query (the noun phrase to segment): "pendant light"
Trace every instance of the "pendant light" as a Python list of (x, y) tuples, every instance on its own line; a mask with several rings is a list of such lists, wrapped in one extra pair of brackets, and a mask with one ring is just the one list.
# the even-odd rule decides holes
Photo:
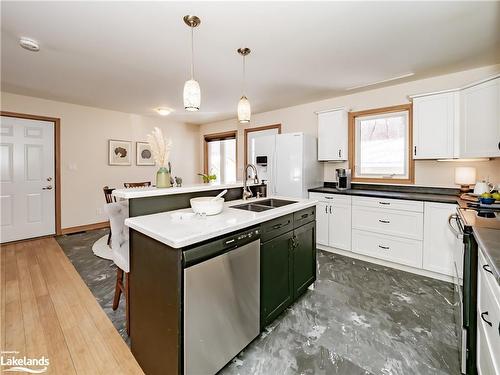
[(246, 74), (245, 57), (252, 51), (248, 48), (240, 48), (236, 51), (243, 57), (243, 85), (242, 96), (239, 101), (237, 109), (238, 117), (238, 121), (241, 123), (249, 123), (251, 115), (251, 108), (250, 103), (247, 98), (245, 94), (245, 84)]
[(201, 21), (197, 16), (187, 15), (182, 19), (191, 29), (191, 78), (185, 82), (183, 94), (184, 107), (186, 111), (198, 111), (200, 108), (201, 96), (201, 92), (199, 83), (194, 79), (194, 37), (193, 39), (194, 28), (200, 25)]

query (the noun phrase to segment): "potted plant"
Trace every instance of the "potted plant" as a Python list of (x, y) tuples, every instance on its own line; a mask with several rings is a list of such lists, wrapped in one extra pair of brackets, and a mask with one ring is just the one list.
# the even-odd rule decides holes
[(212, 173), (202, 174), (204, 173), (198, 173), (198, 175), (202, 177), (204, 183), (208, 183), (215, 182), (217, 178), (216, 174)]

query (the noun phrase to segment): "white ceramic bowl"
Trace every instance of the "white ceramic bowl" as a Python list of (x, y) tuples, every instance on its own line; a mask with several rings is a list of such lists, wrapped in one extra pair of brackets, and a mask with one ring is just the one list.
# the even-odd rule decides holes
[(199, 197), (190, 199), (190, 203), (192, 210), (196, 213), (208, 215), (214, 215), (218, 214), (223, 211), (224, 203), (224, 198), (218, 198), (214, 200), (213, 197)]

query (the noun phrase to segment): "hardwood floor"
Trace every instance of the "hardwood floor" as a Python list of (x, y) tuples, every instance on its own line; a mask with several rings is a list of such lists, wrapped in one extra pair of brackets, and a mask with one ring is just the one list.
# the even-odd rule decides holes
[(15, 357), (37, 358), (44, 356), (50, 360), (47, 373), (56, 374), (139, 374), (143, 373), (127, 346), (53, 237), (2, 246), (0, 250), (0, 297), (1, 301), (0, 322), (0, 351), (18, 351)]

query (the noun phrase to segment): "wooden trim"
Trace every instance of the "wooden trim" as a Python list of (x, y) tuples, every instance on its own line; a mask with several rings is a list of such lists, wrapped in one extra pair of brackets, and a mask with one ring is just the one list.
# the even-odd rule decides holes
[(247, 155), (248, 151), (248, 133), (273, 129), (278, 129), (278, 134), (281, 134), (281, 124), (274, 124), (272, 125), (268, 125), (259, 127), (247, 128), (244, 129), (244, 165), (245, 167), (248, 163), (248, 159)]
[(106, 222), (101, 222), (97, 223), (78, 226), (63, 228), (62, 230), (62, 234), (68, 234), (81, 232), (99, 229), (107, 228), (111, 225), (109, 225), (109, 221), (104, 221)]
[[(352, 173), (352, 182), (359, 182), (385, 183), (398, 184), (414, 184), (415, 174), (415, 162), (412, 156), (413, 142), (413, 105), (411, 104), (405, 104), (381, 108), (372, 109), (355, 112), (349, 112), (348, 117), (349, 129), (348, 127), (349, 159), (349, 167)], [(355, 121), (357, 117), (364, 116), (397, 112), (401, 112), (402, 111), (408, 111), (408, 169), (408, 179), (369, 178), (365, 178), (355, 177)]]
[(61, 222), (61, 164), (60, 125), (61, 121), (60, 118), (51, 117), (19, 113), (4, 111), (0, 111), (1, 116), (18, 118), (35, 120), (53, 122), (54, 124), (54, 143), (55, 187), (55, 235), (62, 235)]
[(203, 173), (206, 174), (208, 173), (208, 142), (213, 141), (220, 139), (234, 137), (236, 144), (236, 167), (238, 164), (238, 141), (237, 130), (233, 130), (231, 131), (224, 132), (207, 134), (203, 135), (204, 144), (203, 149), (204, 156), (203, 167)]

